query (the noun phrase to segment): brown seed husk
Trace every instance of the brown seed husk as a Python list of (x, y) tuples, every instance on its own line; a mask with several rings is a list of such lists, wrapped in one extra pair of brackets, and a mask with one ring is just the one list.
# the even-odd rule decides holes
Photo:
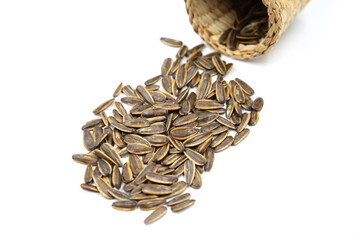
[(244, 139), (247, 137), (250, 131), (250, 130), (246, 128), (240, 132), (237, 132), (235, 136), (234, 135), (234, 140), (232, 145), (234, 145), (234, 146), (238, 144)]
[(161, 36), (160, 41), (163, 43), (169, 46), (176, 47), (180, 47), (184, 44), (179, 40), (173, 39), (170, 38), (162, 37)]
[(237, 132), (241, 132), (248, 124), (250, 120), (251, 117), (249, 113), (244, 113), (241, 120), (240, 124), (238, 125), (236, 130)]
[(191, 185), (189, 186), (195, 189), (197, 189), (201, 188), (202, 184), (202, 178), (200, 173), (198, 169), (195, 169), (195, 175)]
[(195, 200), (187, 200), (185, 201), (172, 206), (171, 209), (174, 212), (178, 212), (191, 206), (195, 203)]
[(122, 91), (123, 87), (123, 83), (120, 83), (116, 89), (115, 90), (113, 94), (113, 96), (114, 98), (118, 96)]
[(211, 146), (211, 148), (214, 148), (221, 144), (225, 139), (228, 136), (229, 132), (230, 131), (226, 131), (216, 136), (213, 140)]
[(188, 148), (185, 148), (185, 152), (184, 152), (188, 159), (189, 159), (195, 163), (197, 165), (202, 165), (206, 164), (206, 160), (204, 156), (201, 154), (197, 152), (192, 149)]
[(111, 144), (107, 143), (103, 143), (100, 148), (110, 159), (114, 164), (120, 167), (123, 165), (120, 155), (117, 153), (115, 149)]
[(169, 186), (158, 184), (153, 184), (147, 183), (149, 184), (144, 184), (142, 190), (143, 193), (154, 195), (164, 195), (171, 194), (172, 192), (172, 188)]
[(131, 169), (130, 166), (129, 162), (127, 162), (123, 165), (122, 170), (122, 177), (125, 183), (128, 183), (132, 181), (133, 179), (133, 174)]
[(144, 168), (144, 164), (143, 163), (138, 156), (139, 155), (131, 154), (130, 153), (128, 161), (132, 172), (135, 175), (133, 176), (137, 176)]
[(147, 173), (146, 176), (147, 179), (152, 182), (162, 184), (173, 184), (173, 183), (178, 181), (178, 177), (173, 175), (166, 175), (166, 176), (161, 174), (155, 173)]
[(124, 200), (120, 201), (117, 201), (112, 204), (112, 207), (117, 210), (127, 211), (131, 211), (136, 209), (137, 208), (137, 204), (136, 201), (128, 200)]
[(176, 127), (170, 131), (170, 133), (175, 139), (180, 140), (184, 140), (189, 137), (198, 133), (200, 131), (197, 129), (185, 127)]
[(138, 202), (138, 207), (139, 205), (140, 210), (147, 211), (155, 209), (162, 205), (164, 205), (166, 203), (166, 199), (164, 198), (156, 198), (158, 199), (154, 199), (142, 200)]
[(119, 168), (120, 167), (114, 166), (112, 172), (111, 178), (112, 182), (112, 184), (116, 189), (120, 189), (122, 181), (121, 174)]
[(97, 114), (103, 111), (109, 107), (114, 101), (114, 98), (113, 98), (111, 99), (110, 99), (101, 104), (92, 111), (94, 112), (92, 113)]
[(260, 116), (258, 111), (254, 110), (252, 110), (250, 114), (250, 118), (249, 125), (252, 126), (256, 125), (257, 124), (259, 120), (259, 116)]
[(163, 206), (162, 206), (158, 208), (153, 211), (144, 221), (145, 225), (146, 223), (147, 225), (152, 223), (156, 221), (165, 215), (167, 211), (167, 208)]
[(262, 110), (264, 104), (264, 100), (260, 97), (259, 97), (255, 99), (252, 104), (252, 109), (259, 112)]
[(215, 120), (217, 121), (224, 126), (225, 126), (231, 129), (236, 129), (236, 126), (232, 124), (229, 120), (221, 116), (220, 116)]
[(192, 196), (188, 193), (184, 193), (186, 194), (183, 194), (174, 198), (171, 200), (167, 202), (168, 207), (169, 206), (172, 206), (183, 202), (190, 199), (191, 197)]
[(86, 184), (81, 184), (80, 187), (86, 190), (94, 192), (99, 192), (96, 186), (88, 184), (84, 183)]
[(255, 92), (247, 83), (238, 78), (235, 79), (238, 84), (239, 82), (239, 84), (241, 87), (244, 93), (250, 96), (254, 94)]
[(226, 68), (225, 63), (221, 60), (220, 56), (216, 55), (211, 58), (212, 62), (216, 69), (221, 75), (225, 75), (226, 73)]
[(168, 74), (172, 68), (173, 64), (173, 60), (170, 58), (166, 58), (163, 62), (162, 66), (161, 67), (161, 73), (163, 76)]
[(93, 182), (92, 176), (93, 174), (93, 167), (91, 165), (87, 165), (87, 167), (85, 171), (84, 178), (84, 182), (85, 184), (89, 184), (89, 183)]
[(217, 146), (214, 150), (216, 151), (214, 152), (219, 152), (226, 149), (227, 148), (232, 145), (233, 141), (233, 137), (231, 136), (227, 136), (221, 143), (221, 144)]
[(92, 153), (88, 153), (86, 154), (76, 154), (72, 155), (72, 159), (77, 162), (82, 164), (87, 165), (89, 164), (94, 166), (95, 164), (96, 166), (99, 158), (95, 155)]
[(148, 86), (150, 86), (156, 83), (161, 79), (162, 75), (159, 75), (154, 77), (150, 79), (149, 78), (146, 82), (145, 80), (145, 85)]
[(189, 185), (191, 185), (195, 176), (195, 170), (196, 170), (194, 162), (190, 160), (186, 160), (184, 164), (184, 172), (185, 182)]
[(210, 148), (208, 148), (205, 152), (205, 157), (207, 161), (205, 165), (205, 169), (204, 170), (208, 172), (211, 171), (212, 168), (214, 163), (215, 152), (214, 149)]
[(213, 100), (207, 99), (200, 99), (195, 102), (195, 108), (200, 109), (208, 110), (209, 109), (215, 109), (222, 108), (224, 106), (223, 104)]
[(147, 90), (144, 86), (138, 85), (136, 89), (140, 94), (148, 103), (152, 105), (156, 103), (155, 102), (152, 96), (149, 91), (150, 90)]
[(112, 167), (111, 164), (106, 161), (102, 159), (99, 159), (98, 164), (99, 171), (100, 171), (103, 176), (108, 176), (110, 175), (112, 171)]

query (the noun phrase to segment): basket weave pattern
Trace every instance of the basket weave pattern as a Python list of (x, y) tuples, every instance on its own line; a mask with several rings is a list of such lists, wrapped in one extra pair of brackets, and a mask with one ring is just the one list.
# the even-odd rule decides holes
[(262, 55), (271, 50), (278, 41), (281, 35), (287, 28), (297, 15), (310, 0), (262, 0), (263, 4), (267, 7), (269, 19), (269, 29), (265, 37), (261, 39), (259, 43), (255, 45), (247, 45), (239, 44), (238, 48), (234, 51), (232, 51), (225, 46), (218, 43), (219, 38), (223, 31), (233, 26), (236, 13), (230, 0), (185, 0), (187, 12), (191, 23), (196, 33), (213, 48), (235, 59), (252, 59)]

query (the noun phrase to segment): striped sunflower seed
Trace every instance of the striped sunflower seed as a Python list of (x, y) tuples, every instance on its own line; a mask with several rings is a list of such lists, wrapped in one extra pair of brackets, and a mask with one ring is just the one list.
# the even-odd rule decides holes
[(159, 207), (152, 212), (144, 221), (145, 225), (146, 223), (147, 225), (152, 223), (156, 221), (165, 215), (167, 211), (167, 208), (163, 206), (162, 206), (160, 207)]
[(174, 204), (171, 208), (171, 210), (174, 212), (178, 212), (187, 208), (193, 205), (194, 203), (195, 205), (195, 200), (187, 200), (185, 201), (184, 201), (175, 205)]
[(176, 47), (180, 47), (184, 44), (179, 40), (173, 39), (170, 38), (162, 37), (161, 36), (160, 41), (163, 43), (169, 46)]
[(112, 207), (117, 210), (126, 211), (131, 211), (136, 209), (137, 208), (137, 204), (136, 201), (128, 200), (124, 200), (120, 201), (117, 201), (112, 204)]
[(192, 196), (188, 193), (184, 193), (186, 194), (183, 194), (174, 198), (171, 200), (167, 202), (167, 206), (172, 206), (183, 202), (190, 199), (191, 197)]

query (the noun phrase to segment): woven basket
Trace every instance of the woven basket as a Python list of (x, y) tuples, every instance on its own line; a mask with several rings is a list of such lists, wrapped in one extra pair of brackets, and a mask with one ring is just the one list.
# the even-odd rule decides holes
[(281, 35), (287, 28), (297, 15), (310, 0), (262, 0), (262, 2), (267, 8), (269, 18), (268, 21), (269, 29), (265, 37), (261, 39), (259, 43), (255, 45), (247, 45), (239, 44), (238, 48), (234, 51), (218, 43), (219, 37), (224, 31), (232, 26), (235, 20), (235, 11), (231, 0), (185, 0), (187, 12), (191, 23), (196, 33), (214, 49), (235, 59), (253, 59), (266, 53), (272, 49), (278, 41)]

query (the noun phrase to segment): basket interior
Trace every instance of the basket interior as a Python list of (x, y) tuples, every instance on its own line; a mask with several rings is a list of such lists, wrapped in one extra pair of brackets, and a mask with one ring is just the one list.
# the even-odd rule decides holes
[(228, 29), (233, 27), (239, 13), (239, 11), (246, 15), (251, 7), (255, 5), (259, 6), (257, 11), (264, 11), (267, 15), (267, 7), (263, 4), (261, 0), (192, 0), (190, 7), (192, 11), (193, 17), (193, 22), (197, 27), (196, 31), (204, 38), (208, 39), (212, 39), (214, 41), (218, 40), (222, 33)]

